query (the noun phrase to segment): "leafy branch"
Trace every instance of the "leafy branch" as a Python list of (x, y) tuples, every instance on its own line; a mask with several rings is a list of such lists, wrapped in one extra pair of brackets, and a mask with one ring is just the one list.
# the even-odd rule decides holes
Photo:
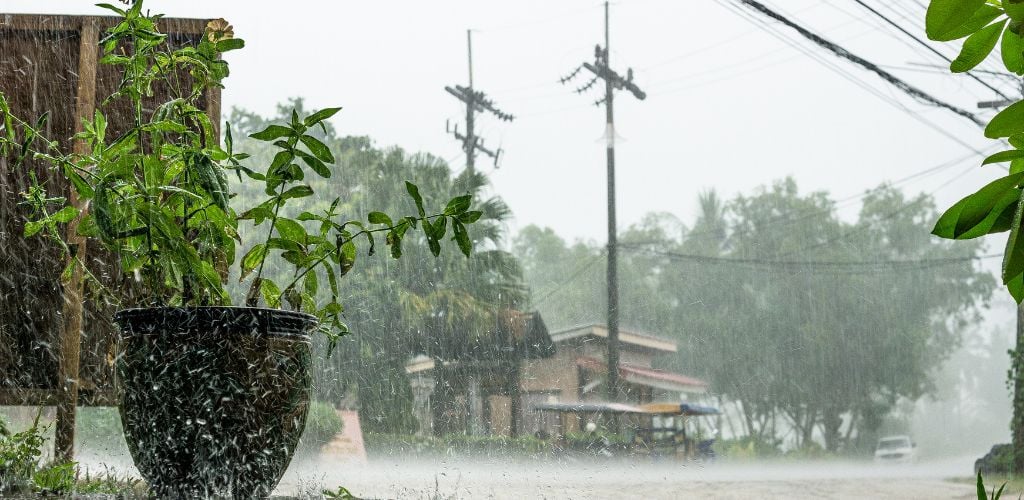
[[(1002, 281), (1017, 302), (1024, 300), (1024, 239), (1021, 234), (1024, 199), (1021, 195), (1024, 182), (1024, 102), (1018, 100), (995, 115), (985, 127), (984, 136), (993, 139), (1005, 139), (1014, 149), (997, 152), (983, 160), (982, 165), (1009, 163), (1008, 174), (990, 183), (950, 207), (935, 224), (932, 233), (943, 238), (963, 240), (1009, 231), (1003, 260)], [(926, 32), (930, 39), (943, 42), (965, 38), (961, 51), (950, 67), (953, 73), (962, 73), (972, 70), (990, 55), (997, 43), (1001, 43), (1002, 64), (1007, 70), (1021, 77), (1024, 72), (1024, 3), (1017, 0), (931, 0), (926, 17)]]

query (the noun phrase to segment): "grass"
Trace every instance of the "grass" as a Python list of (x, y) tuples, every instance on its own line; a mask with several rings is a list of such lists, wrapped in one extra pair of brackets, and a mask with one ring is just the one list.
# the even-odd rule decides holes
[[(1001, 498), (1010, 499), (1024, 498), (1024, 476), (1013, 476), (997, 474), (984, 476), (984, 483), (986, 488), (990, 493), (993, 488), (998, 490), (1001, 485), (1006, 484), (1006, 487)], [(975, 485), (977, 480), (976, 476), (966, 476), (949, 479), (953, 482), (974, 485)]]

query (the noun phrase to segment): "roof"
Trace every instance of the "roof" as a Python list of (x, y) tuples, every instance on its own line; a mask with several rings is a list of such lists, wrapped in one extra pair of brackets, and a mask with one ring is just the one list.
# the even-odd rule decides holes
[(538, 403), (530, 406), (533, 411), (549, 411), (573, 413), (574, 412), (617, 413), (643, 413), (642, 409), (636, 406), (618, 403), (594, 402), (565, 402), (563, 403)]
[[(457, 329), (445, 335), (423, 336), (414, 350), (429, 358), (443, 360), (446, 366), (450, 363), (456, 363), (462, 366), (475, 363), (493, 363), (501, 360), (546, 358), (555, 354), (555, 347), (539, 312), (525, 312), (509, 309), (496, 312), (493, 326), (481, 332), (467, 329)], [(419, 366), (415, 371), (429, 370), (435, 366)]]
[[(678, 348), (675, 340), (644, 333), (641, 333), (619, 328), (619, 339), (621, 343), (664, 352), (677, 352)], [(556, 343), (587, 336), (608, 339), (608, 330), (605, 324), (593, 324), (574, 327), (551, 333), (551, 340)]]
[[(702, 393), (707, 391), (708, 383), (699, 379), (663, 370), (638, 366), (627, 363), (619, 363), (619, 374), (621, 379), (630, 383), (652, 387), (665, 390), (692, 393)], [(607, 372), (607, 364), (602, 360), (587, 356), (576, 357), (575, 363), (582, 368), (598, 372)]]
[(553, 403), (538, 403), (530, 406), (531, 411), (548, 411), (564, 413), (609, 413), (632, 414), (669, 415), (682, 415), (691, 416), (714, 415), (720, 413), (717, 408), (684, 403), (678, 404), (653, 404), (638, 406), (619, 403), (601, 402), (557, 402)]

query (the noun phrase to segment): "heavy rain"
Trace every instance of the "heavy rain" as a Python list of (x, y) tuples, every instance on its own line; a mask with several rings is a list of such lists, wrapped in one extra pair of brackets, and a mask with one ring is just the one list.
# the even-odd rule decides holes
[(732, 0), (284, 2), (123, 0), (102, 4), (48, 0), (1, 0), (0, 5), (0, 498), (993, 498), (1024, 495), (1024, 313), (1024, 222), (1024, 8), (1014, 1)]

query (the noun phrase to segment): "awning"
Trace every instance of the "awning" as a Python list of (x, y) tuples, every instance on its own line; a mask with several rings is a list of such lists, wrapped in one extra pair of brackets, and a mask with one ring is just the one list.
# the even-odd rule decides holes
[(529, 408), (534, 411), (545, 411), (565, 413), (605, 413), (628, 414), (665, 415), (680, 415), (691, 416), (714, 415), (719, 413), (718, 409), (712, 407), (683, 403), (656, 403), (637, 406), (619, 403), (601, 402), (555, 402), (553, 403), (536, 403)]
[(568, 413), (618, 413), (622, 414), (633, 413), (644, 413), (643, 409), (636, 406), (618, 403), (592, 402), (566, 402), (562, 403), (539, 403), (531, 406), (532, 411), (548, 411)]
[(686, 403), (654, 403), (642, 405), (640, 409), (647, 413), (654, 414), (677, 415), (695, 416), (712, 415), (716, 415), (720, 413), (718, 409), (713, 407)]

